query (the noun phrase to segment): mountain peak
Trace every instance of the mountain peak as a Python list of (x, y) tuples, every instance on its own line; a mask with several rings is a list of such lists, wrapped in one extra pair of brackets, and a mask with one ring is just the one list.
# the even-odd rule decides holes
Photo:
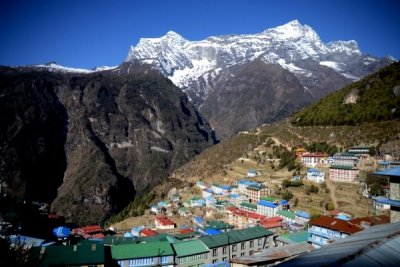
[(283, 40), (291, 40), (305, 38), (314, 41), (319, 41), (320, 39), (317, 33), (309, 26), (305, 24), (303, 25), (298, 21), (300, 20), (295, 19), (283, 25), (273, 28), (268, 29), (263, 32), (264, 34), (273, 36), (276, 38)]

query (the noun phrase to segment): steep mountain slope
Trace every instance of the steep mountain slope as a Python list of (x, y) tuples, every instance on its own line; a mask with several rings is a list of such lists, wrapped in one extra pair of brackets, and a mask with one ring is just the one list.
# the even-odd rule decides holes
[(255, 60), (240, 66), (235, 65), (221, 72), (215, 82), (216, 88), (204, 102), (200, 111), (208, 118), (210, 123), (221, 138), (227, 137), (243, 129), (252, 129), (263, 123), (268, 123), (291, 115), (291, 113), (312, 102), (312, 97), (308, 91), (304, 91), (296, 76), (278, 65), (272, 64), (267, 64), (260, 60)]
[[(221, 106), (207, 106), (214, 101), (207, 101), (219, 87), (218, 81), (225, 71), (235, 65), (239, 65), (243, 68), (250, 65), (244, 64), (257, 59), (270, 64), (276, 64), (289, 71), (296, 76), (302, 87), (302, 91), (307, 90), (314, 99), (318, 99), (342, 87), (352, 81), (356, 80), (393, 62), (391, 58), (380, 58), (361, 53), (355, 41), (338, 41), (325, 44), (314, 30), (307, 25), (301, 25), (298, 20), (294, 20), (284, 25), (266, 30), (258, 34), (253, 34), (214, 36), (200, 41), (188, 41), (178, 34), (171, 31), (161, 38), (142, 38), (136, 46), (132, 46), (125, 61), (139, 60), (152, 65), (173, 81), (180, 88), (187, 93), (194, 104), (202, 109), (218, 113)], [(281, 118), (273, 109), (267, 111), (263, 118), (256, 123), (260, 124), (264, 121), (270, 121), (274, 118)], [(229, 132), (228, 136), (236, 132), (236, 125), (224, 123)], [(212, 122), (212, 126), (217, 129), (222, 122), (208, 117)], [(293, 100), (292, 106), (302, 106)], [(269, 101), (263, 104), (268, 106), (274, 103)], [(286, 109), (284, 104), (280, 110)], [(252, 121), (251, 116), (247, 120)], [(286, 114), (291, 112), (287, 109)], [(245, 89), (246, 84), (242, 84)], [(279, 89), (274, 87), (274, 91)], [(228, 135), (226, 131), (223, 135)]]
[[(112, 70), (87, 74), (40, 71), (34, 71), (30, 68), (18, 69), (4, 68), (1, 72), (1, 114), (11, 114), (1, 119), (1, 176), (9, 194), (33, 200), (53, 200), (52, 210), (78, 224), (103, 222), (109, 214), (123, 208), (135, 195), (139, 196), (167, 177), (169, 173), (189, 160), (205, 148), (215, 143), (215, 138), (211, 129), (180, 90), (156, 71), (135, 63), (128, 63)], [(41, 170), (31, 173), (31, 168)], [(35, 188), (40, 188), (40, 192), (35, 192)], [(32, 149), (31, 155), (26, 153)]]
[(375, 73), (370, 75), (359, 81), (349, 85), (337, 92), (335, 92), (314, 104), (297, 113), (294, 117), (293, 123), (297, 125), (350, 125), (368, 122), (395, 119), (400, 117), (400, 63), (396, 62), (385, 68)]
[[(226, 174), (229, 168), (234, 168), (243, 164), (243, 159), (248, 159), (247, 155), (252, 152), (257, 153), (261, 160), (266, 162), (265, 166), (255, 162), (253, 167), (267, 169), (273, 174), (277, 169), (271, 170), (269, 158), (267, 154), (258, 153), (259, 149), (263, 151), (271, 139), (277, 144), (281, 144), (290, 149), (302, 144), (317, 142), (323, 142), (345, 148), (357, 145), (370, 145), (377, 148), (377, 153), (383, 154), (388, 153), (395, 157), (400, 157), (400, 122), (398, 112), (400, 92), (400, 63), (397, 62), (324, 98), (318, 103), (308, 107), (289, 118), (269, 124), (264, 125), (252, 131), (240, 133), (204, 151), (193, 160), (175, 171), (172, 177), (192, 182), (202, 178), (209, 181), (227, 179)], [(336, 121), (334, 126), (331, 122), (332, 114), (337, 114), (343, 121)], [(356, 123), (352, 120), (357, 118), (364, 118)], [(350, 103), (356, 98), (358, 103)], [(344, 116), (339, 115), (344, 111)], [(347, 101), (351, 101), (347, 104), (343, 104)], [(354, 91), (358, 93), (352, 95)]]

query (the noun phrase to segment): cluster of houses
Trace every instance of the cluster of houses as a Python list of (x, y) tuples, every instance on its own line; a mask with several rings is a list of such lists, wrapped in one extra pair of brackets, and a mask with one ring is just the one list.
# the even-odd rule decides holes
[(369, 147), (352, 147), (346, 152), (337, 153), (330, 157), (327, 153), (316, 152), (318, 153), (311, 153), (301, 148), (296, 150), (296, 154), (302, 164), (308, 168), (306, 179), (318, 183), (323, 183), (325, 179), (325, 172), (324, 172), (315, 168), (318, 166), (329, 167), (328, 179), (337, 182), (348, 182), (353, 183), (358, 181), (359, 170), (358, 166), (360, 162), (369, 157)]
[[(98, 225), (73, 229), (72, 234), (78, 235), (83, 239), (72, 245), (46, 245), (36, 241), (32, 243), (33, 251), (40, 260), (40, 266), (113, 266), (117, 264), (122, 267), (151, 266), (203, 266), (208, 267), (227, 266), (253, 266), (275, 264), (333, 243), (374, 226), (396, 222), (400, 222), (400, 167), (377, 171), (376, 175), (388, 176), (390, 180), (390, 194), (386, 197), (374, 198), (375, 206), (390, 209), (390, 216), (384, 215), (369, 216), (361, 218), (354, 218), (344, 212), (335, 210), (328, 214), (314, 218), (306, 211), (291, 209), (287, 200), (272, 197), (268, 184), (242, 179), (234, 185), (208, 184), (199, 180), (196, 184), (201, 193), (181, 202), (179, 195), (169, 196), (169, 201), (160, 201), (151, 207), (151, 212), (155, 214), (153, 227), (138, 226), (133, 228), (122, 236), (105, 236)], [(324, 173), (314, 167), (323, 164), (329, 164), (329, 179), (336, 181), (355, 182), (357, 176), (350, 171), (357, 170), (357, 164), (368, 155), (367, 149), (358, 147), (331, 157), (321, 153), (309, 153), (305, 151), (295, 151), (302, 163), (310, 167), (307, 173), (307, 179), (320, 184), (324, 181)], [(207, 220), (201, 216), (194, 216), (191, 212), (200, 206), (208, 213), (224, 215), (224, 220)], [(171, 218), (172, 213), (192, 218), (192, 225), (178, 226)], [(247, 175), (253, 177), (258, 175), (258, 171), (250, 170)]]

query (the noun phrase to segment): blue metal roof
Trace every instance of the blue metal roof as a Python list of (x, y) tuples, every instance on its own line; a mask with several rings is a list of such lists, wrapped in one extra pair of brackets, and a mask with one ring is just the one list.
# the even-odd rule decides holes
[(205, 231), (204, 232), (208, 235), (217, 235), (222, 233), (221, 231), (216, 229), (211, 228), (207, 228), (203, 230)]
[(295, 214), (297, 216), (309, 219), (311, 218), (311, 216), (308, 212), (302, 211), (296, 211)]
[(283, 199), (279, 201), (279, 204), (282, 205), (287, 205), (289, 202), (287, 200)]
[(318, 172), (319, 174), (320, 171), (314, 168), (310, 168), (310, 170), (309, 168), (307, 172)]
[(261, 200), (257, 202), (258, 205), (267, 206), (267, 207), (276, 208), (278, 205), (272, 202), (263, 200)]
[(392, 176), (400, 177), (400, 167), (396, 167), (396, 168), (387, 169), (387, 170), (378, 171), (373, 173), (375, 175)]
[(381, 197), (375, 197), (374, 200), (379, 203), (386, 204), (391, 206), (400, 207), (400, 200), (393, 200), (389, 198)]
[(196, 217), (194, 217), (194, 221), (197, 223), (203, 223), (204, 221), (204, 219), (202, 217), (198, 216)]

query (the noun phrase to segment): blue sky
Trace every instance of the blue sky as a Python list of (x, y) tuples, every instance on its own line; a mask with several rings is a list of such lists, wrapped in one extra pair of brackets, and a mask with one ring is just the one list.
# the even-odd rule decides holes
[(310, 25), (320, 36), (323, 42), (353, 39), (357, 41), (362, 52), (378, 56), (391, 55), (400, 60), (400, 1), (396, 0), (249, 0), (184, 0), (159, 0), (126, 1), (110, 0), (68, 0), (0, 0), (0, 65), (21, 65), (45, 63), (53, 61), (65, 66), (87, 68), (105, 65), (111, 66), (120, 64), (125, 58), (131, 45), (136, 45), (140, 37), (159, 37), (172, 30), (191, 40), (200, 40), (212, 35), (257, 33), (269, 28), (284, 24), (296, 18), (303, 24)]

